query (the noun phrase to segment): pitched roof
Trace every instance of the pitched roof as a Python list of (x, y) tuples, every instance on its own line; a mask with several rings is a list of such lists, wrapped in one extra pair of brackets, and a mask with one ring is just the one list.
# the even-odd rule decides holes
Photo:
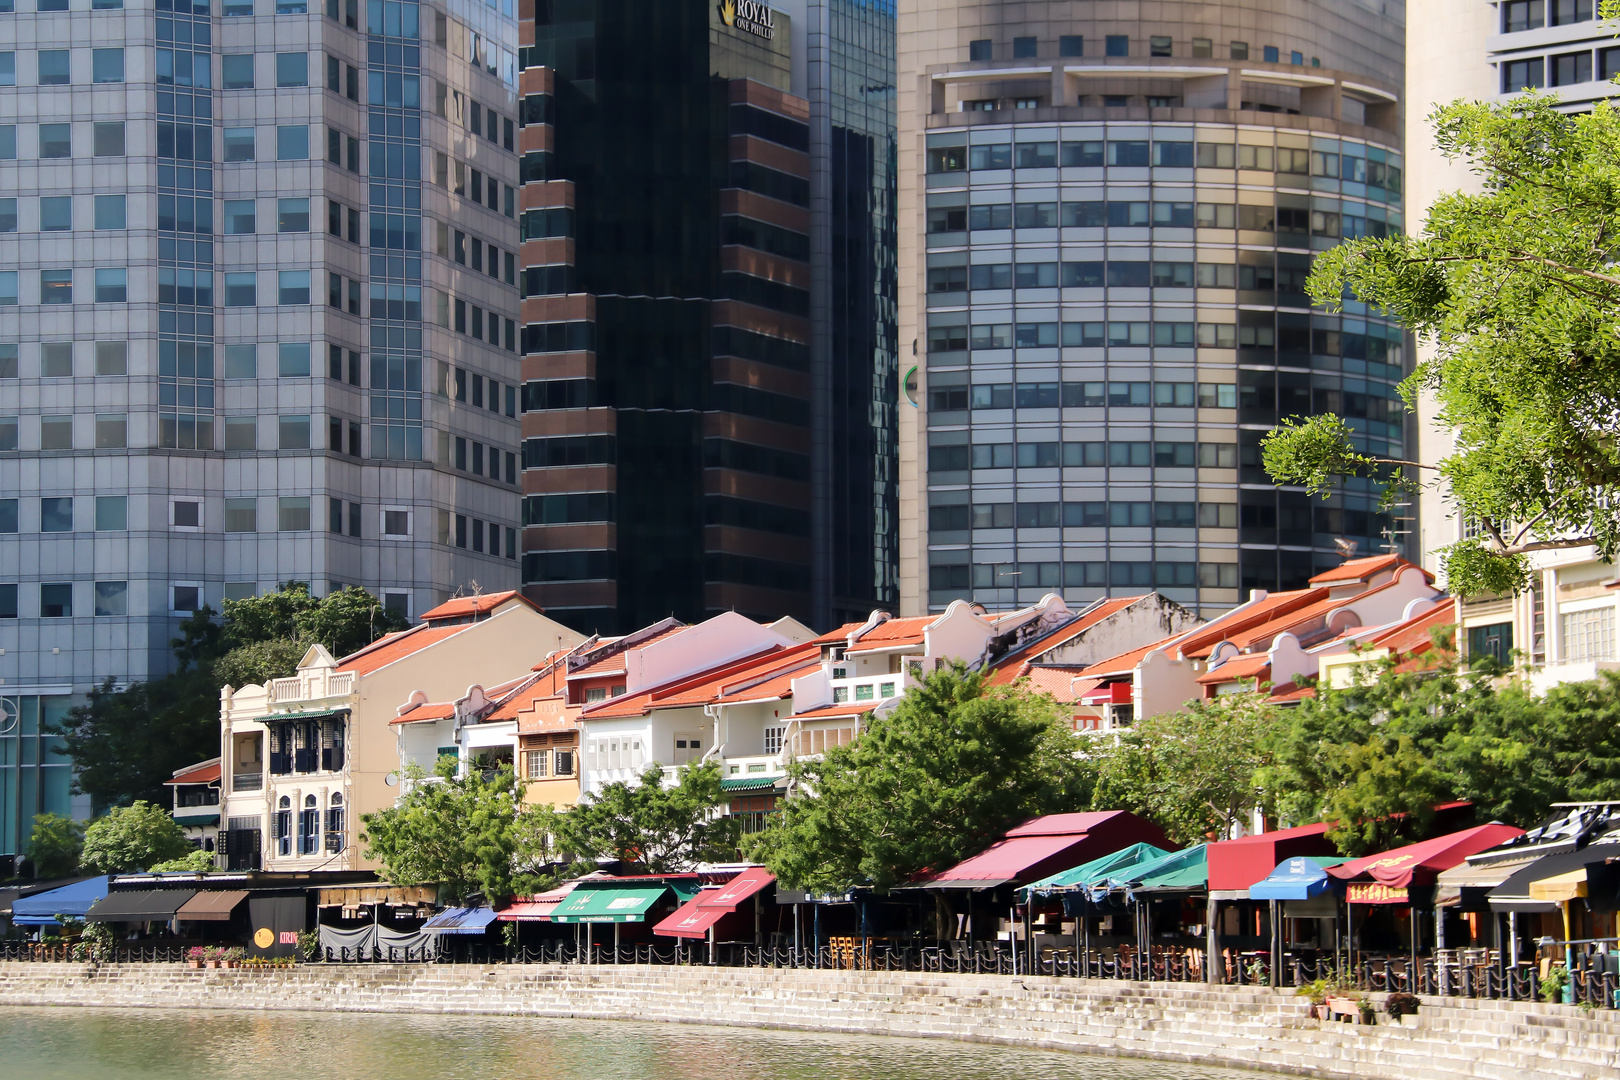
[(1388, 649), (1392, 653), (1423, 653), (1434, 647), (1430, 631), (1437, 627), (1449, 625), (1457, 621), (1455, 607), (1451, 601), (1443, 600), (1427, 611), (1379, 632), (1365, 641), (1368, 646)]
[(340, 660), (336, 670), (353, 672), (363, 676), (415, 653), (449, 637), (469, 629), (472, 624), (433, 626), (423, 624), (402, 632), (388, 635)]
[(529, 603), (518, 591), (511, 590), (468, 597), (457, 597), (427, 611), (421, 617), (423, 622), (431, 622), (457, 618), (463, 618), (491, 611), (502, 604), (515, 598)]
[(805, 666), (804, 661), (818, 654), (819, 648), (810, 642), (785, 648), (776, 644), (746, 657), (699, 671), (667, 684), (634, 694), (623, 695), (588, 705), (581, 714), (582, 719), (634, 716), (653, 709), (686, 707), (709, 704), (717, 699), (729, 684), (746, 685), (787, 662), (797, 668)]
[(442, 702), (440, 703), (425, 703), (413, 706), (406, 712), (390, 720), (390, 725), (397, 725), (453, 718), (456, 707), (455, 702)]
[(1366, 580), (1386, 570), (1397, 572), (1406, 567), (1419, 568), (1430, 581), (1434, 580), (1433, 574), (1409, 562), (1395, 552), (1381, 555), (1369, 556), (1348, 560), (1339, 566), (1315, 575), (1307, 580), (1311, 586), (1322, 587)]
[(1196, 682), (1202, 685), (1214, 685), (1250, 678), (1263, 679), (1270, 674), (1270, 657), (1268, 652), (1238, 656), (1198, 676)]
[(1147, 596), (1132, 596), (1105, 599), (1051, 632), (1026, 642), (1005, 654), (993, 665), (993, 671), (987, 681), (987, 685), (1009, 685), (1030, 671), (1036, 657), (1065, 644), (1105, 619)]
[(616, 646), (608, 655), (572, 671), (566, 676), (570, 679), (604, 676), (625, 673), (627, 669), (625, 655), (632, 648), (638, 649), (680, 633), (690, 628), (682, 623), (661, 628), (638, 640), (622, 638), (607, 645)]
[(171, 779), (163, 782), (167, 785), (182, 785), (210, 783), (221, 779), (222, 767), (218, 758), (213, 761), (187, 767), (174, 773)]
[(891, 618), (880, 623), (860, 636), (850, 650), (856, 652), (874, 649), (880, 649), (921, 643), (924, 639), (925, 631), (942, 616), (936, 615), (919, 617)]
[(841, 718), (863, 715), (875, 709), (880, 702), (843, 703), (825, 706), (793, 714), (792, 719), (799, 721)]

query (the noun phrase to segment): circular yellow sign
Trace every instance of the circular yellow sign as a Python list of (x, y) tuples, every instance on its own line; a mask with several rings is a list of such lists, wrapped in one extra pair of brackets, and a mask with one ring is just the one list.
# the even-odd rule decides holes
[(261, 949), (268, 949), (275, 943), (275, 934), (270, 928), (259, 928), (254, 935), (254, 942), (255, 946)]

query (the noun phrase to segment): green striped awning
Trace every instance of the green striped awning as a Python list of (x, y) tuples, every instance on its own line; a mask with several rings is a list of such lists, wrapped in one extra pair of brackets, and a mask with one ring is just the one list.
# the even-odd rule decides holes
[(260, 722), (265, 723), (284, 721), (297, 721), (322, 719), (352, 711), (347, 705), (336, 708), (297, 712), (277, 713), (272, 713), (262, 718)]
[(770, 789), (775, 787), (779, 781), (786, 781), (786, 776), (750, 776), (726, 777), (721, 779), (722, 789), (726, 791), (753, 791)]

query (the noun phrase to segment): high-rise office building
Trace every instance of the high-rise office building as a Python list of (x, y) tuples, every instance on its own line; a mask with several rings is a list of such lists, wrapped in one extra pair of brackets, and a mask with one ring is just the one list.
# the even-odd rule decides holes
[(1324, 501), (1275, 487), (1260, 466), (1259, 439), (1282, 417), (1328, 411), (1344, 415), (1367, 450), (1401, 456), (1407, 438), (1396, 387), (1404, 372), (1402, 329), (1350, 301), (1341, 317), (1314, 310), (1303, 288), (1314, 254), (1348, 238), (1401, 229), (1404, 5), (1358, 1), (1019, 5), (911, 0), (900, 7), (899, 333), (906, 370), (901, 417), (902, 609), (922, 612), (964, 595), (1002, 606), (1060, 591), (1071, 602), (1150, 587), (1207, 613), (1234, 605), (1251, 589), (1299, 588), (1314, 571), (1341, 561), (1335, 541), (1355, 540), (1363, 554), (1382, 549), (1395, 529), (1366, 485), (1352, 482)]
[[(1434, 0), (1412, 7), (1408, 29), (1408, 206), (1414, 230), (1420, 228), (1430, 206), (1447, 191), (1476, 189), (1480, 179), (1467, 162), (1447, 158), (1436, 148), (1428, 118), (1434, 109), (1457, 100), (1503, 101), (1531, 87), (1558, 96), (1563, 112), (1586, 111), (1594, 102), (1617, 94), (1611, 79), (1620, 72), (1620, 45), (1611, 26), (1596, 21), (1596, 0)], [(1462, 539), (1466, 524), (1438, 486), (1426, 485), (1419, 500), (1422, 563), (1432, 571), (1440, 571), (1438, 549)], [(1418, 460), (1435, 462), (1452, 449), (1448, 431), (1433, 424), (1432, 402), (1420, 400), (1417, 429)], [(1418, 359), (1427, 359), (1428, 349), (1419, 342)]]
[(631, 4), (621, 0), (541, 1), (522, 30), (524, 590), (555, 618), (585, 630), (620, 633), (670, 615), (692, 620), (725, 610), (827, 623), (895, 601), (893, 9), (883, 0)]
[(518, 519), (516, 24), (511, 4), (339, 0), (68, 0), (3, 0), (0, 31), (0, 467), (0, 854), (21, 849), (36, 811), (87, 813), (43, 727), (101, 679), (136, 680), (166, 671), (178, 622), (201, 607), (304, 579), (317, 591), (360, 584), (411, 616), (475, 581), (486, 591), (516, 586)]

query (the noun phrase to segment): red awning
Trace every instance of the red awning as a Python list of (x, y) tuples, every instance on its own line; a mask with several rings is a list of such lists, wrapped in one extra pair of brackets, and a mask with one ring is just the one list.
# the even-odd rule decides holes
[(221, 780), (222, 767), (218, 761), (214, 763), (197, 767), (175, 775), (172, 779), (162, 782), (166, 785), (186, 785), (212, 783)]
[(732, 911), (745, 900), (772, 883), (776, 879), (765, 867), (752, 867), (738, 875), (720, 889), (702, 892), (694, 901), (705, 907), (715, 907)]
[(1323, 822), (1284, 830), (1279, 830), (1211, 844), (1208, 849), (1209, 888), (1216, 891), (1244, 890), (1269, 876), (1275, 867), (1291, 858), (1302, 856), (1334, 856), (1338, 852), (1325, 836), (1331, 824)]
[(1012, 837), (998, 842), (983, 852), (919, 883), (931, 887), (990, 887), (1018, 879), (1026, 870), (1085, 841), (1088, 836), (1081, 834)]
[(700, 938), (706, 936), (710, 928), (733, 909), (729, 907), (704, 907), (701, 895), (682, 906), (655, 926), (653, 932), (660, 935)]
[(1523, 834), (1523, 830), (1500, 823), (1491, 823), (1358, 859), (1327, 869), (1329, 875), (1347, 881), (1369, 877), (1378, 883), (1393, 888), (1404, 888), (1413, 884), (1431, 884), (1439, 873), (1460, 864), (1470, 855), (1491, 849)]
[(560, 904), (561, 900), (541, 902), (537, 901), (519, 901), (515, 900), (506, 908), (498, 912), (496, 917), (498, 921), (549, 921), (551, 912)]

